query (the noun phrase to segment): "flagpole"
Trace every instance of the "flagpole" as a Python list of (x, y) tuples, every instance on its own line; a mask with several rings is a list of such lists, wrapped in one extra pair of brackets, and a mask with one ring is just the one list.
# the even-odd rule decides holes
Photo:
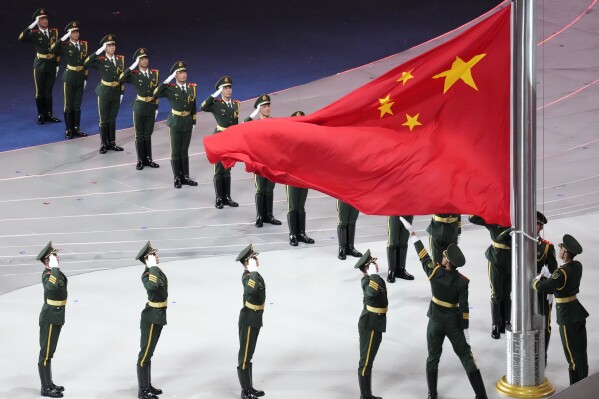
[(512, 239), (512, 325), (506, 329), (506, 374), (496, 384), (497, 391), (504, 395), (516, 398), (543, 398), (553, 394), (555, 389), (545, 376), (545, 354), (544, 317), (538, 313), (535, 306), (534, 292), (530, 285), (536, 271), (536, 80), (535, 0), (513, 0), (512, 29), (512, 194), (513, 201), (512, 219), (515, 232)]

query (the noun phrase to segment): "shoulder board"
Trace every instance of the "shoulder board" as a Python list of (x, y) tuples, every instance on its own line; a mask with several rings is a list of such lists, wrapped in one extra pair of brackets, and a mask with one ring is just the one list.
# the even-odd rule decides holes
[(213, 101), (218, 102), (223, 102), (223, 100), (221, 99), (216, 99)]
[(65, 41), (67, 42), (63, 42), (62, 45), (65, 46), (69, 45), (70, 43), (70, 41)]
[(177, 85), (173, 83), (169, 83), (168, 86), (173, 87), (175, 87)]
[(39, 29), (32, 29), (31, 32), (34, 33), (40, 32), (39, 31)]
[(157, 69), (150, 69), (151, 72), (159, 72), (159, 70)]
[(87, 44), (87, 41), (83, 40), (80, 40), (81, 43), (83, 43)]
[(51, 31), (56, 31), (59, 29), (55, 28), (50, 28)]
[(98, 56), (98, 59), (103, 60), (105, 60), (107, 58), (103, 56)]
[(553, 244), (549, 241), (544, 239), (541, 240), (542, 243), (551, 245)]
[(240, 101), (236, 100), (232, 100), (233, 103), (240, 103)]
[(137, 70), (132, 70), (131, 73), (133, 74), (137, 74), (140, 72)]
[(124, 58), (124, 56), (122, 55), (118, 55), (115, 57), (120, 58)]
[(198, 86), (194, 83), (189, 83), (189, 86), (193, 87)]

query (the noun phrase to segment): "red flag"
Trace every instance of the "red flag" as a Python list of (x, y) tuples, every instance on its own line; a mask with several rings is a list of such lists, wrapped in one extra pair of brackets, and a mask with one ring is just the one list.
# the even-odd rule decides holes
[(308, 116), (259, 120), (231, 127), (221, 133), (203, 138), (209, 162), (222, 161), (227, 168), (239, 161), (246, 163), (246, 170), (266, 177), (276, 182), (315, 189), (347, 202), (366, 214), (391, 215), (417, 215), (437, 213), (477, 214), (490, 223), (510, 226), (510, 7), (506, 7), (453, 39), (397, 67), (324, 108)]

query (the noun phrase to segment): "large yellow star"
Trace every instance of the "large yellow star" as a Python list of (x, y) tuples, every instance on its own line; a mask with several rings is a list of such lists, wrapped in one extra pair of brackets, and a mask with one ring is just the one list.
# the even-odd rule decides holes
[(420, 126), (423, 124), (418, 121), (418, 118), (420, 114), (419, 113), (414, 116), (413, 117), (408, 114), (406, 114), (406, 122), (401, 125), (404, 126), (408, 126), (411, 132), (415, 126)]
[(393, 115), (393, 110), (392, 112), (391, 108), (394, 104), (394, 100), (393, 102), (391, 98), (390, 100), (390, 94), (385, 97), (386, 98), (380, 99), (379, 100), (381, 106), (377, 108), (380, 110), (380, 118), (382, 118), (386, 113)]
[(478, 91), (478, 89), (471, 74), (471, 68), (487, 55), (485, 54), (480, 54), (475, 56), (469, 62), (464, 62), (460, 57), (456, 57), (456, 60), (452, 64), (451, 69), (443, 72), (434, 76), (433, 79), (445, 77), (444, 90), (444, 94), (459, 80), (461, 80), (468, 85)]
[(412, 74), (413, 69), (407, 72), (402, 72), (402, 76), (396, 81), (398, 82), (402, 82), (402, 85), (406, 85), (404, 84), (410, 79), (414, 78), (414, 76)]

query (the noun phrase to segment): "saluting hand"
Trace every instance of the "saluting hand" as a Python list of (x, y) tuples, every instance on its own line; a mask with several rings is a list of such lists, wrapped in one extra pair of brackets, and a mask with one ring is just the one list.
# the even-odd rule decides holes
[(255, 109), (250, 116), (251, 119), (254, 119), (258, 114), (260, 110), (259, 107)]
[(63, 42), (68, 41), (70, 38), (71, 33), (71, 29), (69, 29), (61, 38), (60, 40)]
[(221, 94), (223, 86), (221, 86), (223, 85), (219, 86), (218, 90), (216, 91), (212, 94), (211, 93), (211, 97), (216, 98)]
[(49, 267), (51, 268), (58, 267), (58, 259), (55, 254), (51, 254), (49, 258)]
[(137, 57), (133, 64), (128, 68), (131, 70), (132, 70), (136, 68), (139, 62), (140, 57)]
[(101, 53), (105, 51), (106, 47), (106, 43), (104, 43), (95, 53), (96, 55), (100, 55)]
[(149, 267), (157, 266), (156, 258), (155, 255), (148, 255), (146, 262), (146, 266)]
[(35, 19), (28, 27), (29, 30), (33, 29), (37, 24), (38, 26), (38, 22), (40, 18), (39, 14), (38, 17), (37, 15)]
[(163, 83), (166, 84), (170, 83), (175, 77), (176, 75), (176, 71), (174, 72), (170, 75), (167, 78)]

